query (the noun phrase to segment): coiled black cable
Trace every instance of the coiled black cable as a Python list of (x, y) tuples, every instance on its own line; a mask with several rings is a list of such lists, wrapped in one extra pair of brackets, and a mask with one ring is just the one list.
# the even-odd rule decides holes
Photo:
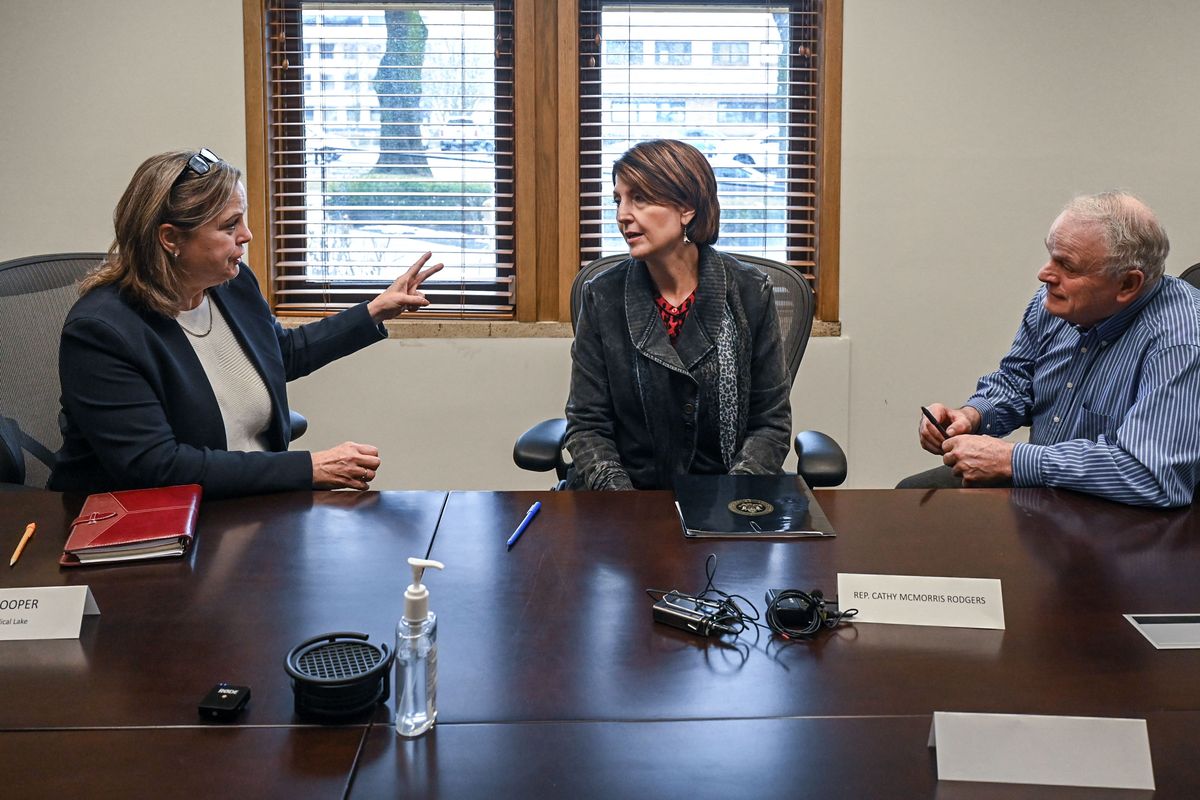
[[(804, 639), (814, 637), (821, 629), (832, 629), (852, 618), (858, 613), (857, 609), (847, 609), (843, 611), (831, 610), (821, 591), (816, 589), (809, 592), (793, 589), (778, 591), (768, 605), (765, 614), (765, 622), (772, 631), (786, 639)], [(803, 625), (785, 624), (782, 619), (786, 610), (788, 617), (793, 617), (798, 609), (804, 616)], [(799, 609), (794, 608), (790, 601), (795, 601)]]
[[(767, 606), (763, 625), (758, 609), (752, 602), (742, 595), (726, 593), (715, 587), (717, 556), (711, 553), (706, 560), (706, 586), (697, 595), (687, 595), (677, 590), (645, 590), (653, 599), (671, 602), (690, 601), (696, 613), (703, 609), (703, 619), (698, 621), (697, 631), (707, 636), (713, 633), (738, 635), (752, 626), (765, 627), (785, 639), (810, 639), (823, 629), (832, 629), (851, 619), (858, 613), (857, 609), (833, 610), (837, 602), (825, 600), (821, 591), (817, 589), (808, 592), (792, 589), (778, 591)], [(793, 624), (798, 610), (803, 616), (803, 625)], [(784, 616), (794, 620), (791, 624), (783, 622)]]

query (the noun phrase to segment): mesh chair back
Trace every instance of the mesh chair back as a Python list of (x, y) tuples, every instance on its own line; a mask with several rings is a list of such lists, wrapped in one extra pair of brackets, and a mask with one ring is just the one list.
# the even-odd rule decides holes
[(1200, 288), (1200, 263), (1197, 263), (1186, 269), (1180, 276), (1181, 279), (1189, 283), (1193, 286)]
[(767, 273), (771, 280), (782, 333), (785, 358), (790, 381), (794, 381), (810, 337), (815, 311), (814, 295), (809, 283), (797, 269), (773, 260), (751, 255), (730, 254), (744, 263), (754, 266)]
[(19, 447), (24, 461), (23, 484), (44, 488), (62, 439), (59, 425), (60, 387), (58, 371), (58, 352), (62, 326), (69, 311), (78, 298), (77, 282), (104, 260), (104, 253), (76, 253), (30, 257), (0, 263), (0, 378), (0, 432), (12, 446)]
[(614, 265), (628, 259), (628, 255), (612, 255), (597, 259), (584, 266), (573, 279), (571, 293), (571, 312), (572, 328), (576, 326), (580, 309), (582, 304), (582, 297), (583, 287), (588, 281), (602, 273)]
[[(772, 283), (775, 303), (781, 326), (785, 358), (790, 381), (794, 381), (811, 333), (815, 308), (813, 292), (807, 281), (798, 270), (775, 261), (758, 256), (726, 253), (745, 264), (753, 266), (768, 274)], [(571, 296), (572, 326), (576, 324), (582, 301), (582, 287), (586, 282), (614, 265), (627, 259), (628, 255), (614, 255), (600, 258), (583, 267), (573, 280)]]

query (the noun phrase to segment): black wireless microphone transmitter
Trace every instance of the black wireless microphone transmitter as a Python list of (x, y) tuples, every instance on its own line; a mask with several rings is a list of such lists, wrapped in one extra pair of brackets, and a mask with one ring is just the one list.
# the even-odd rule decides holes
[(250, 687), (237, 686), (222, 682), (215, 685), (199, 704), (198, 709), (200, 716), (210, 720), (227, 721), (234, 719), (240, 714), (250, 699)]
[(677, 594), (672, 592), (665, 595), (652, 605), (653, 621), (663, 623), (693, 633), (705, 636), (737, 633), (735, 629), (714, 619), (716, 604)]

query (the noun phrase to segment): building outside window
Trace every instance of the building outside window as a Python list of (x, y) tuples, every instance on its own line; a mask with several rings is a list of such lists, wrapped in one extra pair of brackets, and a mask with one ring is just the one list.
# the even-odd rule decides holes
[[(771, 103), (756, 99), (754, 100), (718, 100), (717, 105), (717, 122), (721, 125), (766, 126), (770, 124), (780, 125), (785, 123), (786, 113), (786, 106), (781, 103)], [(768, 113), (773, 105), (775, 109), (775, 113), (772, 118)]]
[(644, 62), (643, 41), (618, 40), (606, 42), (606, 63), (613, 65), (640, 65)]
[(692, 41), (655, 41), (655, 63), (659, 65), (687, 65), (691, 63), (692, 47)]
[(660, 100), (655, 103), (656, 112), (654, 120), (658, 123), (670, 124), (675, 123), (683, 123), (686, 118), (686, 112), (687, 106), (685, 101), (678, 100)]
[(749, 62), (749, 42), (743, 41), (715, 41), (712, 45), (712, 57), (714, 66), (747, 66)]

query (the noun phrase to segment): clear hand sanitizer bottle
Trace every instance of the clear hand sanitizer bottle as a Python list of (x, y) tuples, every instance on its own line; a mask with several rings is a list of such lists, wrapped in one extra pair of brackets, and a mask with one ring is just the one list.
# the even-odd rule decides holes
[(412, 569), (412, 584), (405, 590), (405, 608), (403, 616), (397, 625), (395, 655), (396, 732), (405, 737), (418, 737), (434, 725), (436, 717), (436, 674), (437, 668), (436, 617), (429, 609), (429, 592), (422, 582), (423, 571), (427, 568), (445, 569), (443, 564), (432, 560), (409, 558), (408, 563)]

